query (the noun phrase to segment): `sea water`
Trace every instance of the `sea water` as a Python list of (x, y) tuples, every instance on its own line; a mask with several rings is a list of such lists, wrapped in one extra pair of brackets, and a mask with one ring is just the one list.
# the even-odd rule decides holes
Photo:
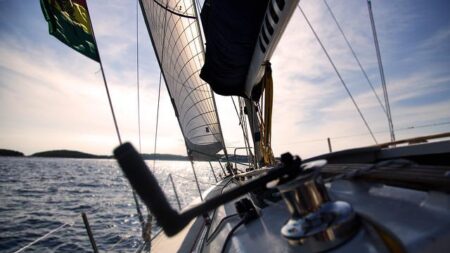
[[(31, 247), (27, 248), (24, 252), (86, 252), (92, 250), (81, 216), (81, 212), (85, 212), (88, 217), (96, 243), (100, 251), (124, 252), (133, 252), (142, 244), (141, 228), (130, 186), (124, 177), (115, 160), (109, 159), (75, 159), (53, 158), (22, 158), (0, 157), (0, 252), (13, 252), (51, 231), (65, 224), (69, 224), (62, 228)], [(171, 173), (183, 208), (200, 195), (194, 180), (190, 162), (184, 161), (156, 161), (154, 169), (152, 161), (147, 161), (173, 207), (178, 209), (173, 188), (167, 176)], [(215, 180), (208, 163), (202, 162), (196, 162), (195, 167), (202, 192), (214, 184)], [(218, 177), (221, 171), (220, 167), (217, 163), (213, 163)], [(147, 214), (146, 209), (141, 202), (142, 213)], [(153, 232), (159, 229), (154, 227)]]

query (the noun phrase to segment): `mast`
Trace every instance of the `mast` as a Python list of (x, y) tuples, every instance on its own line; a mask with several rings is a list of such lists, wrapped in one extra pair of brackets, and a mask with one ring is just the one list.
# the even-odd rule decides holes
[(262, 151), (260, 148), (261, 135), (259, 125), (260, 127), (260, 122), (257, 116), (257, 109), (252, 100), (250, 99), (244, 99), (247, 116), (250, 126), (253, 141), (255, 157), (254, 162), (255, 169), (257, 169), (262, 157)]
[(382, 84), (383, 92), (385, 103), (386, 114), (388, 121), (390, 136), (391, 142), (395, 142), (395, 137), (394, 130), (391, 113), (387, 90), (386, 83), (382, 61), (379, 46), (376, 30), (375, 25), (372, 9), (371, 0), (367, 0), (368, 8), (373, 36), (376, 51), (380, 76)]

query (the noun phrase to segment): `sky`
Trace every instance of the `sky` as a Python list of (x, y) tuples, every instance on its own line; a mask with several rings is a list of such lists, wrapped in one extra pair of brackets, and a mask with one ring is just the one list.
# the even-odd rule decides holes
[[(13, 149), (29, 154), (50, 149), (70, 149), (99, 154), (110, 154), (118, 144), (99, 65), (63, 44), (49, 34), (38, 0), (0, 0), (0, 148)], [(450, 131), (450, 2), (443, 0), (403, 0), (391, 1), (384, 0), (372, 2), (395, 132), (397, 139)], [(297, 8), (272, 58), (274, 92), (272, 144), (275, 156), (288, 151), (306, 158), (328, 152), (327, 137), (331, 139), (333, 151), (375, 144), (328, 60), (301, 14)], [(141, 152), (152, 153), (155, 139), (156, 105), (160, 72), (141, 13), (136, 11), (136, 1), (108, 0), (88, 1), (90, 12), (122, 138), (133, 143), (137, 147), (139, 142), (138, 131), (136, 46), (139, 41), (139, 59), (141, 111)], [(302, 0), (300, 4), (351, 91), (379, 143), (390, 141), (388, 126), (385, 115), (322, 0)], [(327, 0), (381, 99), (382, 93), (380, 78), (366, 2), (362, 0)], [(185, 146), (166, 89), (162, 87), (157, 153), (185, 154)], [(215, 96), (227, 147), (244, 147), (241, 130), (230, 97)], [(136, 17), (139, 25), (138, 39), (136, 35)]]

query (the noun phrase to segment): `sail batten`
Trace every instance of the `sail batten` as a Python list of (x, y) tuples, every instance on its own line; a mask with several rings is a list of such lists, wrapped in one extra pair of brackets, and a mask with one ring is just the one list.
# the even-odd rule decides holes
[(205, 59), (202, 37), (199, 28), (198, 20), (193, 0), (166, 0), (140, 0), (144, 17), (163, 76), (188, 150), (188, 154), (196, 159), (216, 158), (215, 154), (224, 148), (222, 134), (212, 91), (207, 83), (201, 79), (199, 75)]

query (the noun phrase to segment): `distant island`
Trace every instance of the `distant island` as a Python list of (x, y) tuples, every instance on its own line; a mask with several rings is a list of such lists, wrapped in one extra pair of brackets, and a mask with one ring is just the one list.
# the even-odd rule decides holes
[(172, 160), (187, 161), (189, 160), (187, 156), (176, 155), (168, 154), (160, 154), (156, 153), (158, 154), (142, 154), (143, 159), (146, 160), (154, 160), (152, 159), (161, 160)]
[[(53, 150), (49, 151), (45, 151), (36, 153), (31, 155), (31, 157), (35, 157), (58, 158), (72, 158), (93, 159), (112, 159), (113, 157), (111, 154), (110, 156), (104, 155), (96, 155), (88, 153), (78, 151), (70, 150)], [(169, 154), (142, 154), (142, 157), (146, 160), (154, 160), (152, 159), (161, 160), (189, 160), (186, 156), (175, 155)]]
[(17, 157), (22, 157), (25, 155), (21, 152), (20, 152), (12, 150), (4, 149), (0, 149), (0, 156), (4, 156)]
[[(26, 156), (22, 153), (17, 151), (5, 149), (0, 149), (0, 156), (30, 157), (58, 158), (69, 158), (92, 159), (113, 159), (113, 155), (98, 155), (72, 150), (54, 150), (38, 152), (33, 154), (29, 156)], [(187, 156), (168, 154), (147, 154), (143, 153), (142, 156), (144, 160), (159, 160), (182, 161), (187, 161), (189, 160)], [(239, 162), (247, 162), (247, 157), (238, 155), (235, 160)], [(234, 162), (233, 157), (230, 157), (230, 161)], [(217, 158), (212, 160), (219, 160), (220, 156), (217, 156)]]
[(111, 156), (97, 155), (82, 152), (78, 151), (68, 150), (52, 150), (50, 151), (45, 151), (32, 154), (31, 157), (36, 157), (57, 158), (77, 158), (90, 159), (107, 158), (111, 158)]

